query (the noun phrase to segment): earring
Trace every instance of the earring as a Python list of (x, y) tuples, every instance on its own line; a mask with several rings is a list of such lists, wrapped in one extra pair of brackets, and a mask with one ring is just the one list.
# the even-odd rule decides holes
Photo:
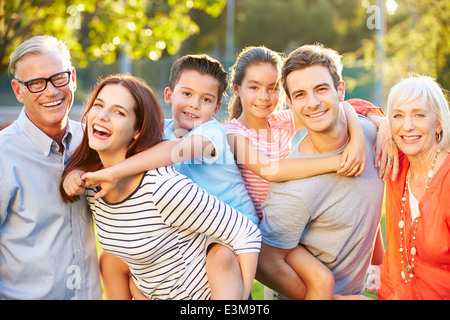
[(438, 143), (441, 141), (442, 137), (441, 133), (442, 131), (438, 133), (436, 133), (436, 139)]

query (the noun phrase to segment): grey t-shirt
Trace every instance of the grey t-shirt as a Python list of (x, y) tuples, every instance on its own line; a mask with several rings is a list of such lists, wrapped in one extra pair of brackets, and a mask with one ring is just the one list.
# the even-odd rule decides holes
[[(306, 247), (310, 252), (333, 272), (335, 279), (335, 293), (346, 295), (351, 294), (358, 294), (362, 292), (367, 268), (370, 262), (375, 236), (380, 219), (384, 186), (383, 180), (379, 179), (377, 171), (370, 161), (374, 156), (374, 148), (376, 137), (376, 126), (367, 118), (359, 116), (360, 121), (366, 138), (366, 153), (367, 165), (361, 177), (345, 177), (332, 173), (324, 174), (304, 179), (278, 183), (273, 183), (262, 207), (264, 217), (260, 226), (264, 243), (278, 248), (289, 249), (296, 247), (299, 243)], [(296, 145), (291, 153), (290, 157), (297, 158), (315, 158), (341, 153), (345, 146), (338, 150), (325, 154), (308, 155), (300, 153)]]

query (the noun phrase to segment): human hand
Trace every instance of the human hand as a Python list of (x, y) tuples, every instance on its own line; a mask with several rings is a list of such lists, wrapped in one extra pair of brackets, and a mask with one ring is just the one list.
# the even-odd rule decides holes
[(77, 169), (73, 169), (75, 170), (70, 171), (67, 175), (63, 182), (63, 186), (64, 190), (69, 197), (72, 197), (84, 194), (85, 190), (85, 187), (83, 182), (81, 178), (85, 172), (83, 170)]
[(360, 176), (363, 172), (365, 168), (366, 163), (365, 140), (364, 136), (362, 137), (354, 137), (352, 136), (348, 144), (345, 148), (341, 157), (340, 169), (336, 173), (343, 176)]
[(391, 179), (395, 180), (398, 174), (399, 166), (398, 148), (392, 139), (388, 127), (387, 118), (382, 118), (383, 120), (378, 123), (378, 130), (376, 142), (374, 165), (378, 170), (379, 176), (384, 182), (391, 172)]
[(88, 188), (97, 187), (102, 188), (95, 194), (94, 199), (98, 199), (104, 196), (116, 186), (119, 180), (116, 174), (113, 170), (107, 168), (103, 169), (93, 172), (89, 172), (84, 174), (81, 179), (84, 183), (85, 187), (90, 187)]

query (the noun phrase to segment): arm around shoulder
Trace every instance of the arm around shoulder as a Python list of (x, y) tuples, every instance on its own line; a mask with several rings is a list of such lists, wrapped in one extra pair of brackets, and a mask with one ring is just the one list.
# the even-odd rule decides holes
[(93, 172), (86, 173), (82, 178), (86, 187), (102, 186), (102, 190), (96, 195), (96, 198), (102, 197), (108, 193), (119, 181), (129, 176), (156, 169), (162, 167), (171, 165), (202, 156), (205, 156), (214, 151), (209, 140), (197, 135), (193, 135), (188, 137), (160, 142), (152, 147), (128, 158), (111, 167), (106, 168)]
[(301, 179), (320, 174), (336, 171), (339, 169), (340, 156), (332, 156), (314, 159), (287, 158), (279, 159), (272, 159), (262, 153), (250, 142), (248, 138), (240, 134), (234, 133), (229, 133), (227, 137), (228, 142), (233, 153), (237, 164), (241, 164), (254, 173), (264, 179), (271, 182), (278, 182)]

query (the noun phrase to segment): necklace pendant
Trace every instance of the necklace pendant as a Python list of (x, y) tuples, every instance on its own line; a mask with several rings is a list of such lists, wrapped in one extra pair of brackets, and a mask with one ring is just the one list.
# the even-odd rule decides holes
[(411, 273), (412, 271), (412, 267), (408, 264), (407, 263), (404, 267), (404, 271), (407, 273)]

